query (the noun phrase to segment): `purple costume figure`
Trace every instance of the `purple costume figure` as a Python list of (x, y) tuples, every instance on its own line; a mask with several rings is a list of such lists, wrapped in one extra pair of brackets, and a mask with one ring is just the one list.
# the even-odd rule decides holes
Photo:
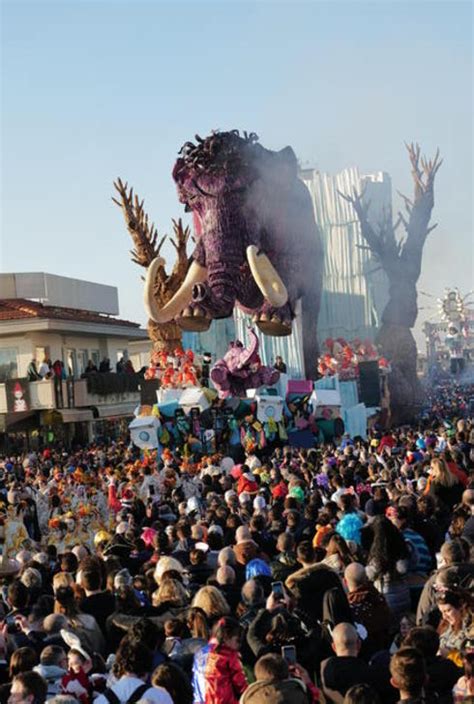
[(264, 385), (269, 386), (278, 382), (280, 374), (275, 368), (263, 366), (258, 354), (259, 344), (257, 336), (252, 328), (250, 331), (250, 343), (246, 349), (240, 341), (231, 342), (228, 350), (223, 359), (217, 361), (211, 371), (210, 377), (218, 391), (220, 398), (227, 398), (231, 396), (240, 397), (245, 397), (247, 389), (257, 388)]

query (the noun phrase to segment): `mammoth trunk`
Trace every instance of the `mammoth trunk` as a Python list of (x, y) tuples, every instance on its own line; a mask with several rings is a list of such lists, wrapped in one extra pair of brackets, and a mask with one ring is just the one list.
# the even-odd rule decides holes
[(221, 261), (213, 265), (208, 266), (208, 273), (207, 282), (201, 283), (194, 286), (193, 293), (193, 301), (201, 306), (211, 318), (225, 318), (232, 315), (233, 309), (237, 294), (238, 274), (238, 266), (236, 262), (232, 262), (227, 259), (225, 263)]
[(202, 307), (211, 318), (224, 318), (232, 315), (240, 285), (241, 268), (245, 260), (245, 253), (243, 245), (247, 238), (247, 233), (245, 220), (242, 214), (242, 195), (238, 193), (226, 193), (209, 201), (205, 217), (205, 231), (202, 237), (202, 243), (205, 254), (205, 261), (207, 272), (207, 281), (196, 285), (193, 290), (193, 301)]

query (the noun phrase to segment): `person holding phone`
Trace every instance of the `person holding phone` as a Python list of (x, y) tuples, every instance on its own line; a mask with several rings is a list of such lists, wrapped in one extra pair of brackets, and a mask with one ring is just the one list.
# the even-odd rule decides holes
[[(311, 681), (306, 670), (296, 663), (296, 651), (293, 646), (285, 646), (288, 658), (295, 661), (290, 665), (284, 655), (269, 653), (259, 658), (254, 669), (256, 680), (245, 692), (241, 700), (241, 704), (261, 704), (268, 702), (291, 704), (315, 704), (320, 701), (318, 690)], [(291, 656), (289, 648), (293, 648)]]

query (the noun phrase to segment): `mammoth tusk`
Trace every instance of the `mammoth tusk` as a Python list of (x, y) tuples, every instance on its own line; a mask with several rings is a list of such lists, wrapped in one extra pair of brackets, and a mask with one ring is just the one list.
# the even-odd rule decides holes
[(283, 282), (267, 255), (263, 253), (259, 254), (258, 249), (255, 245), (249, 245), (246, 250), (247, 258), (252, 275), (258, 287), (265, 298), (273, 306), (277, 308), (281, 307), (286, 304), (288, 297), (288, 292)]
[(193, 260), (184, 280), (180, 287), (168, 302), (160, 309), (155, 301), (154, 289), (156, 274), (159, 268), (164, 265), (164, 260), (158, 256), (151, 263), (147, 271), (144, 290), (144, 307), (149, 317), (157, 323), (164, 323), (168, 322), (177, 316), (189, 303), (191, 299), (193, 286), (197, 283), (204, 282), (207, 278), (207, 269)]

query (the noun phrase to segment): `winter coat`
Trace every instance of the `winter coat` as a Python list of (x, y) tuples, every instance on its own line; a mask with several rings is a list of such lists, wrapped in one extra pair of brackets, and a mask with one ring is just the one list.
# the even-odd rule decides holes
[(289, 576), (300, 568), (300, 566), (296, 559), (295, 555), (292, 553), (280, 553), (277, 557), (270, 565), (274, 581), (281, 581), (285, 582)]
[(364, 644), (364, 654), (373, 653), (384, 648), (388, 645), (387, 639), (391, 622), (391, 616), (389, 608), (383, 595), (374, 587), (372, 583), (369, 582), (358, 587), (347, 595), (353, 617), (355, 623), (363, 624), (369, 634)]
[(68, 672), (64, 669), (55, 665), (45, 665), (39, 664), (32, 669), (44, 678), (47, 684), (47, 699), (55, 696), (61, 692), (61, 680)]
[(212, 641), (195, 653), (194, 657), (192, 682), (194, 694), (194, 704), (237, 704), (240, 697), (247, 687), (247, 681), (238, 652), (225, 646), (217, 647), (216, 643)]
[(348, 602), (340, 579), (335, 571), (322, 564), (315, 564), (305, 568), (301, 569), (289, 576), (284, 585), (296, 596), (298, 608), (306, 612), (314, 622), (329, 621), (334, 626), (341, 622), (353, 622)]
[(294, 679), (287, 679), (282, 681), (268, 680), (261, 680), (254, 683), (247, 689), (240, 700), (240, 704), (308, 704), (311, 700), (305, 686), (300, 680)]
[(435, 497), (447, 510), (451, 511), (454, 506), (461, 501), (463, 490), (464, 489), (463, 484), (459, 481), (451, 486), (445, 486), (440, 483), (432, 480), (430, 484), (429, 494)]

